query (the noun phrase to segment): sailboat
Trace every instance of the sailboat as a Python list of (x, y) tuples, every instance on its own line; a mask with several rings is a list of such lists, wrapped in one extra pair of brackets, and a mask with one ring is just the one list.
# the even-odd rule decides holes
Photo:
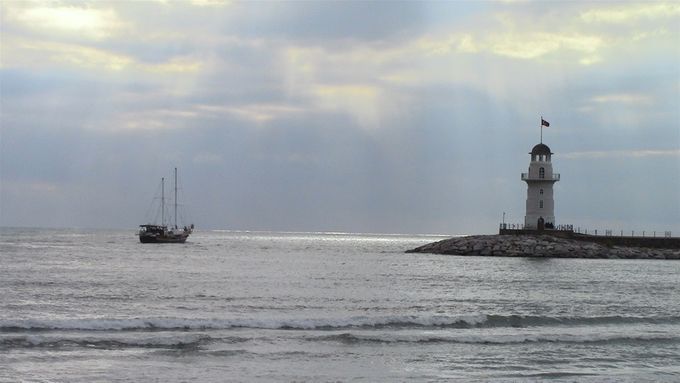
[(161, 177), (161, 224), (148, 224), (140, 225), (139, 236), (140, 242), (145, 243), (184, 243), (192, 232), (194, 228), (193, 224), (179, 228), (177, 224), (177, 167), (174, 170), (174, 224), (169, 227), (165, 222), (165, 179)]

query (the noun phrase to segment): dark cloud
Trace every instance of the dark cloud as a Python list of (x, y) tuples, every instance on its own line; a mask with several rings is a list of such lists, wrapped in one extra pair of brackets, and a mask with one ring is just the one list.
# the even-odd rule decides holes
[(403, 37), (421, 32), (426, 26), (424, 15), (427, 9), (427, 5), (415, 2), (372, 2), (358, 1), (321, 3), (304, 1), (285, 3), (270, 2), (262, 3), (237, 3), (235, 13), (242, 17), (224, 25), (225, 31), (247, 36), (269, 37), (307, 41), (348, 40), (388, 40), (398, 36)]

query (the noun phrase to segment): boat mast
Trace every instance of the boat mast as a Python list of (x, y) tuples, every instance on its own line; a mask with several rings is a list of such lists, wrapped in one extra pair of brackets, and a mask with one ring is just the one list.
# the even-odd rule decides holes
[(177, 228), (177, 169), (175, 166), (174, 171), (174, 227)]
[(162, 186), (161, 207), (161, 214), (162, 218), (161, 225), (164, 226), (165, 226), (164, 219), (164, 177), (162, 177), (161, 181), (162, 185), (160, 186)]

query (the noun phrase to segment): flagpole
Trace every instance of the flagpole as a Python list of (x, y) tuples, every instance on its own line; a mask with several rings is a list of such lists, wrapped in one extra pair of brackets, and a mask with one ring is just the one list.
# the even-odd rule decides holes
[(543, 123), (543, 119), (541, 115), (540, 130), (540, 142), (542, 145), (542, 133)]

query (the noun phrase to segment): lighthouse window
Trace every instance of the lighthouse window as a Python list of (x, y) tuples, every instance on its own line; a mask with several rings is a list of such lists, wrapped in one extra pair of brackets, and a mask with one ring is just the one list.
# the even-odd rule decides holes
[(544, 191), (543, 189), (540, 189), (539, 192), (540, 195), (543, 195)]
[(539, 208), (541, 208), (542, 210), (543, 206), (543, 200), (540, 200), (539, 203)]
[(539, 170), (539, 178), (543, 179), (544, 177), (545, 179), (545, 169), (542, 167), (540, 167)]

